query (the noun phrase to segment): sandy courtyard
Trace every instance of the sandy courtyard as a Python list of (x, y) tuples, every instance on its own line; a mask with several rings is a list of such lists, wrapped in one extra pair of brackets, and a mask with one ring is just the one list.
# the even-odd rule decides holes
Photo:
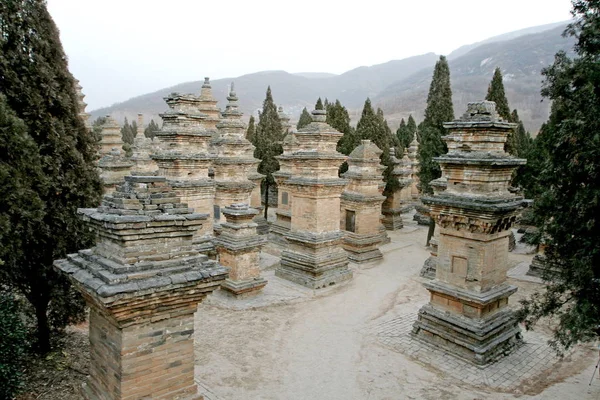
[[(600, 398), (600, 382), (597, 375), (592, 384), (588, 385), (598, 358), (597, 352), (590, 346), (580, 346), (562, 360), (544, 361), (552, 356), (545, 346), (548, 330), (542, 324), (538, 332), (525, 334), (525, 341), (536, 342), (538, 351), (531, 356), (547, 356), (534, 369), (524, 368), (512, 372), (520, 384), (506, 384), (503, 389), (457, 379), (463, 368), (452, 360), (440, 362), (445, 367), (456, 365), (450, 374), (427, 361), (430, 351), (426, 348), (411, 354), (388, 344), (407, 334), (388, 330), (386, 340), (382, 341), (381, 327), (406, 317), (405, 331), (412, 316), (428, 299), (428, 293), (422, 286), (419, 271), (429, 253), (424, 245), (427, 230), (407, 220), (403, 230), (389, 233), (392, 242), (383, 247), (384, 259), (378, 263), (360, 267), (351, 265), (355, 277), (349, 283), (319, 291), (311, 291), (273, 276), (274, 257), (264, 256), (265, 276), (269, 281), (262, 295), (237, 301), (217, 292), (200, 306), (196, 318), (196, 378), (207, 400), (242, 399), (325, 399), (329, 400), (374, 399), (596, 399)], [(518, 270), (509, 281), (520, 289), (510, 300), (514, 306), (520, 298), (540, 285), (520, 277)], [(510, 253), (512, 267), (528, 261), (532, 256)], [(521, 380), (521, 371), (528, 377)]]

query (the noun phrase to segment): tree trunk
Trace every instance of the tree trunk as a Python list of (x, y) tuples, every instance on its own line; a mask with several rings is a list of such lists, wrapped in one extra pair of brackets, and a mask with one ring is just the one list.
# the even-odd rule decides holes
[(50, 351), (50, 328), (48, 319), (47, 315), (48, 305), (49, 302), (43, 298), (38, 298), (34, 304), (36, 317), (37, 321), (37, 342), (36, 349), (40, 354), (44, 354)]
[(268, 220), (267, 215), (268, 217), (269, 198), (269, 183), (268, 179), (265, 179), (265, 199), (264, 216), (265, 220)]
[(433, 237), (435, 229), (435, 222), (432, 217), (429, 226), (429, 228), (427, 236), (426, 246), (429, 246), (431, 238)]

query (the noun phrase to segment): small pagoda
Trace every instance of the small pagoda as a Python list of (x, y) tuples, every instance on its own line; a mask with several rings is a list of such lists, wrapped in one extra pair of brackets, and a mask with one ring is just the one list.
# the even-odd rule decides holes
[(341, 199), (341, 225), (345, 234), (343, 247), (348, 253), (349, 259), (356, 263), (363, 263), (376, 261), (382, 258), (382, 254), (378, 247), (382, 244), (381, 227), (381, 206), (386, 197), (379, 192), (379, 187), (382, 180), (382, 173), (385, 168), (380, 162), (381, 150), (369, 140), (362, 140), (360, 145), (351, 152), (347, 161), (349, 170), (343, 174), (343, 178), (348, 180), (348, 184), (342, 194)]
[(97, 163), (99, 170), (101, 179), (103, 183), (105, 194), (111, 193), (115, 190), (116, 186), (122, 183), (125, 176), (129, 175), (134, 164), (126, 155), (123, 149), (123, 144), (120, 125), (110, 115), (106, 115), (105, 121), (101, 127), (99, 153), (100, 151), (100, 158)]
[(82, 218), (97, 234), (96, 247), (80, 251), (54, 263), (55, 268), (64, 273), (82, 294), (89, 306), (90, 374), (83, 386), (83, 398), (87, 400), (109, 399), (114, 400), (159, 398), (167, 400), (184, 399), (201, 399), (194, 378), (194, 315), (200, 302), (223, 282), (227, 275), (227, 270), (200, 253), (193, 243), (194, 234), (207, 218), (208, 214), (199, 214), (180, 201), (165, 177), (127, 176), (112, 194), (105, 196), (100, 207), (93, 209), (79, 209)]

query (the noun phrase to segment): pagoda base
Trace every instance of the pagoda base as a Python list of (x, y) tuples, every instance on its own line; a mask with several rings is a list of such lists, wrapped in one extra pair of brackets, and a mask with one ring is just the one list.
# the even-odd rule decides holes
[(541, 254), (536, 254), (533, 258), (529, 267), (529, 269), (526, 275), (541, 278), (547, 268), (546, 264), (546, 260), (545, 256)]
[(451, 288), (436, 280), (424, 284), (431, 293), (431, 301), (420, 309), (417, 320), (413, 326), (412, 335), (418, 339), (442, 349), (476, 365), (484, 365), (494, 362), (499, 358), (508, 354), (515, 348), (522, 344), (521, 333), (512, 311), (507, 307), (508, 297), (516, 291), (516, 287), (508, 285), (503, 285), (485, 293), (479, 294)]
[(398, 208), (394, 209), (382, 209), (382, 216), (383, 214), (382, 222), (387, 230), (398, 230), (403, 228), (402, 213), (404, 209)]
[(348, 257), (346, 252), (342, 247), (343, 233), (337, 232), (318, 234), (314, 234), (303, 232), (290, 232), (287, 236), (288, 246), (282, 253), (280, 265), (275, 271), (276, 276), (313, 289), (322, 288), (351, 279), (353, 274), (348, 268)]
[(261, 277), (257, 277), (257, 278), (240, 281), (234, 281), (230, 279), (226, 279), (222, 284), (221, 287), (228, 292), (236, 296), (241, 296), (243, 297), (258, 294), (262, 288), (264, 288), (268, 282), (267, 280)]
[(253, 222), (257, 224), (257, 226), (256, 230), (259, 235), (265, 235), (269, 233), (269, 225), (267, 221), (264, 217), (263, 215), (259, 214), (254, 217)]
[(430, 256), (425, 262), (420, 272), (420, 276), (429, 279), (435, 279), (436, 275), (437, 265), (437, 256)]
[(381, 244), (382, 238), (380, 233), (374, 234), (357, 234), (350, 232), (346, 232), (343, 245), (344, 249), (348, 252), (348, 257), (350, 261), (358, 264), (376, 261), (382, 259), (382, 254), (378, 247)]

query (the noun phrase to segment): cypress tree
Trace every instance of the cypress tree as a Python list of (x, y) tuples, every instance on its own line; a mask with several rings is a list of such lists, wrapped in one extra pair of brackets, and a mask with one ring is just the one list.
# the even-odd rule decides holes
[(263, 180), (263, 185), (265, 196), (265, 204), (264, 215), (267, 219), (269, 197), (269, 188), (276, 183), (271, 174), (279, 169), (279, 163), (275, 157), (283, 153), (281, 142), (284, 134), (283, 129), (278, 113), (277, 108), (273, 100), (270, 85), (267, 90), (266, 95), (261, 112), (259, 114), (259, 120), (257, 125), (253, 143), (255, 147), (254, 156), (261, 160), (257, 171), (267, 176)]
[(256, 131), (255, 123), (255, 119), (254, 116), (250, 116), (250, 117), (246, 134), (246, 139), (251, 142), (253, 142)]
[(299, 120), (297, 124), (297, 128), (298, 130), (306, 126), (312, 122), (312, 118), (311, 115), (306, 108), (307, 107), (304, 107), (300, 116)]
[(352, 150), (364, 139), (369, 139), (382, 150), (381, 161), (386, 168), (384, 171), (384, 180), (386, 184), (384, 194), (391, 193), (396, 187), (398, 182), (391, 173), (393, 169), (391, 161), (390, 147), (395, 145), (396, 139), (389, 128), (385, 120), (381, 108), (374, 112), (370, 99), (368, 97), (364, 105), (360, 120), (359, 120), (354, 137), (355, 142)]
[(557, 349), (568, 348), (576, 343), (597, 340), (600, 332), (600, 245), (600, 161), (600, 79), (600, 1), (573, 1), (572, 13), (575, 18), (564, 33), (577, 39), (575, 47), (576, 57), (571, 60), (564, 51), (556, 54), (554, 63), (542, 72), (545, 77), (542, 95), (552, 100), (551, 116), (542, 130), (544, 157), (537, 175), (541, 194), (534, 199), (534, 218), (546, 247), (545, 251), (546, 267), (542, 276), (546, 284), (544, 290), (523, 301), (519, 316), (529, 330), (540, 318), (551, 317), (559, 322), (554, 328), (553, 343)]
[(420, 144), (418, 152), (418, 157), (420, 164), (419, 174), (420, 188), (421, 192), (428, 194), (433, 193), (429, 183), (433, 180), (441, 177), (441, 170), (438, 163), (433, 161), (433, 158), (442, 155), (448, 150), (441, 137), (446, 133), (442, 123), (454, 120), (454, 114), (452, 102), (452, 94), (450, 82), (450, 72), (447, 60), (444, 56), (441, 56), (435, 66), (427, 100), (427, 106), (425, 112), (424, 120), (420, 125), (418, 130), (420, 135)]
[(132, 145), (133, 144), (135, 135), (132, 127), (129, 123), (127, 117), (125, 117), (124, 122), (124, 124), (121, 129), (122, 141), (123, 139), (124, 144)]
[(315, 106), (315, 110), (324, 110), (325, 108), (322, 101), (320, 97), (319, 97), (317, 101)]
[[(407, 131), (409, 132), (410, 142), (407, 143), (410, 144), (414, 139), (417, 134), (417, 125), (414, 119), (410, 113), (407, 123), (406, 128), (407, 126)], [(409, 147), (410, 146), (405, 146), (405, 147)]]
[(396, 132), (397, 139), (402, 150), (408, 148), (413, 139), (413, 133), (409, 129), (404, 119), (402, 117), (399, 127)]
[(493, 77), (488, 87), (487, 96), (486, 94), (485, 100), (492, 101), (496, 102), (496, 110), (499, 116), (503, 119), (509, 122), (518, 122), (512, 119), (511, 113), (505, 93), (502, 74), (500, 68), (496, 67)]
[[(32, 141), (24, 145), (34, 171), (27, 172), (29, 181), (23, 190), (30, 192), (32, 201), (41, 203), (42, 211), (36, 206), (33, 212), (20, 212), (21, 225), (9, 225), (10, 231), (4, 235), (21, 236), (23, 241), (1, 242), (2, 252), (10, 257), (0, 269), (3, 284), (19, 290), (32, 306), (36, 317), (38, 350), (44, 352), (50, 349), (50, 327), (61, 328), (73, 318), (82, 315), (83, 305), (80, 297), (74, 297), (66, 280), (52, 268), (53, 261), (78, 250), (92, 246), (95, 237), (77, 216), (77, 208), (98, 206), (102, 190), (102, 185), (93, 163), (96, 157), (96, 142), (80, 118), (74, 79), (67, 69), (67, 58), (62, 48), (58, 31), (42, 0), (3, 0), (0, 4), (0, 90), (6, 98), (7, 105), (24, 124)], [(17, 188), (21, 185), (16, 176), (8, 185)], [(10, 197), (0, 196), (3, 202), (16, 194), (6, 193)], [(38, 168), (34, 153), (38, 153), (40, 174)], [(6, 211), (3, 204), (0, 212)]]
[(153, 119), (151, 119), (151, 120), (147, 127), (145, 128), (144, 133), (145, 137), (152, 139), (155, 137), (156, 133), (160, 130), (159, 125), (155, 123)]

